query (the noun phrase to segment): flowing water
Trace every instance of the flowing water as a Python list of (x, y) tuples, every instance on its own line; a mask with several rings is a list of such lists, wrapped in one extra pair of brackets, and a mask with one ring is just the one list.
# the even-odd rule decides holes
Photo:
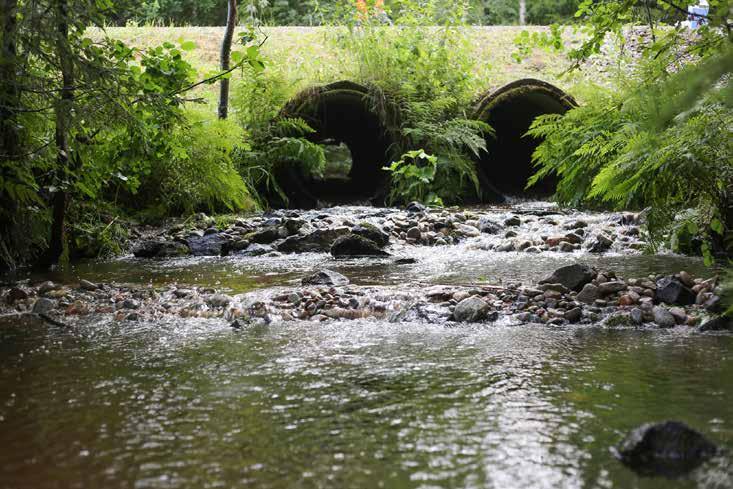
[[(394, 323), (379, 321), (281, 322), (237, 332), (221, 319), (170, 319), (154, 323), (111, 320), (108, 316), (91, 316), (76, 323), (70, 332), (30, 319), (0, 319), (0, 488), (183, 488), (244, 487), (426, 488), (443, 487), (532, 488), (733, 488), (733, 337), (725, 334), (699, 334), (683, 326), (671, 330), (582, 327), (474, 325), (450, 326), (418, 322)], [(632, 276), (680, 271), (707, 274), (699, 260), (672, 256), (585, 255), (494, 253), (469, 245), (410, 249), (418, 263), (398, 266), (385, 261), (352, 260), (336, 263), (324, 254), (250, 258), (189, 258), (160, 262), (126, 259), (79, 265), (60, 280), (78, 278), (137, 283), (206, 285), (237, 292), (266, 287), (292, 286), (305, 272), (325, 266), (340, 270), (356, 283), (417, 287), (424, 285), (536, 280), (555, 267), (579, 259)], [(645, 422), (676, 418), (698, 429), (728, 452), (681, 479), (641, 478), (615, 460), (610, 450), (627, 431)]]

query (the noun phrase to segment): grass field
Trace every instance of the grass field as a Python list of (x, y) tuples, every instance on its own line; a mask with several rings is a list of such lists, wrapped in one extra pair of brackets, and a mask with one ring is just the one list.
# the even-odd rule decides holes
[[(522, 30), (537, 31), (548, 30), (545, 27), (492, 26), (468, 28), (475, 62), (475, 71), (480, 84), (477, 95), (482, 92), (495, 89), (513, 80), (530, 77), (542, 79), (572, 92), (574, 86), (586, 81), (598, 83), (609, 82), (608, 61), (588, 63), (582, 70), (564, 74), (570, 64), (566, 53), (536, 49), (520, 63), (511, 58), (516, 49), (514, 39)], [(286, 27), (263, 28), (263, 34), (268, 36), (262, 50), (276, 69), (281, 70), (296, 90), (311, 85), (331, 82), (349, 77), (345, 65), (331, 39), (339, 33), (336, 28)], [(166, 41), (174, 42), (180, 39), (191, 40), (196, 43), (197, 48), (186, 53), (187, 58), (199, 71), (201, 77), (216, 70), (219, 60), (219, 49), (224, 29), (220, 27), (155, 27), (143, 26), (107, 28), (107, 34), (134, 46), (142, 48), (158, 45)], [(579, 42), (579, 36), (571, 32), (566, 32), (566, 46), (571, 47)], [(214, 95), (214, 87), (209, 86), (199, 91), (198, 95), (211, 100)]]

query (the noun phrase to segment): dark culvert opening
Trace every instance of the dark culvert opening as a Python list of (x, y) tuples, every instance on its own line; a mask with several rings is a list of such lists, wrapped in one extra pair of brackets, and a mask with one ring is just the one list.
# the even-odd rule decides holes
[(287, 117), (301, 117), (317, 132), (308, 137), (311, 141), (325, 145), (328, 164), (323, 177), (315, 177), (298, 172), (294, 166), (283, 166), (277, 178), (289, 199), (288, 206), (294, 208), (312, 208), (322, 204), (343, 204), (368, 201), (381, 204), (387, 191), (389, 175), (382, 168), (391, 162), (390, 148), (393, 144), (379, 115), (373, 111), (367, 88), (351, 82), (338, 82), (326, 86), (305, 90), (286, 105), (281, 114)]
[[(528, 179), (537, 171), (532, 162), (532, 154), (541, 141), (524, 135), (536, 117), (543, 114), (564, 113), (576, 105), (574, 99), (560, 89), (543, 81), (531, 79), (522, 79), (509, 84), (483, 98), (479, 104), (477, 112), (477, 118), (489, 123), (495, 130), (495, 137), (487, 137), (487, 152), (479, 159), (479, 170), (484, 181), (499, 193), (508, 196), (533, 197), (547, 197), (554, 193), (558, 181), (550, 175), (529, 189), (525, 189)], [(494, 200), (495, 192), (485, 192), (489, 200)]]

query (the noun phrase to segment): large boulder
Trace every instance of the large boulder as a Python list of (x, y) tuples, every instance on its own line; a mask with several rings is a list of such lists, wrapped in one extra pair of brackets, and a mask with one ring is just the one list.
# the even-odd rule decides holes
[(288, 231), (284, 227), (282, 228), (276, 225), (270, 225), (272, 226), (267, 226), (247, 236), (248, 240), (253, 243), (264, 244), (269, 244), (277, 240), (288, 236)]
[(352, 229), (352, 233), (372, 241), (380, 247), (386, 247), (389, 243), (390, 236), (375, 225), (368, 223), (361, 223)]
[(348, 278), (337, 272), (326, 269), (322, 269), (302, 279), (302, 285), (318, 285), (341, 286), (350, 284)]
[(225, 240), (218, 234), (208, 234), (201, 237), (193, 237), (188, 239), (187, 242), (191, 254), (195, 256), (218, 256), (222, 254), (222, 247), (224, 246)]
[(661, 475), (671, 477), (675, 477), (686, 473), (697, 467), (717, 453), (717, 447), (701, 434), (683, 423), (675, 421), (667, 421), (661, 423), (651, 424), (645, 424), (631, 431), (616, 448), (616, 455), (622, 462), (633, 470), (643, 475)]
[(328, 252), (336, 239), (341, 236), (349, 234), (349, 228), (345, 227), (335, 227), (337, 228), (317, 229), (305, 235), (295, 235), (287, 238), (278, 245), (278, 251), (286, 253), (301, 252)]
[(482, 298), (476, 295), (464, 299), (457, 304), (453, 312), (453, 319), (458, 322), (479, 322), (485, 320), (489, 317), (491, 310), (490, 305)]
[(188, 255), (190, 251), (188, 246), (182, 243), (176, 241), (156, 240), (147, 240), (140, 243), (132, 249), (134, 256), (142, 258), (162, 258)]
[(373, 241), (364, 237), (354, 234), (347, 234), (336, 239), (331, 247), (331, 253), (335, 258), (366, 256), (389, 256), (389, 253), (381, 250), (377, 244)]
[(578, 291), (582, 289), (585, 284), (590, 283), (597, 274), (594, 269), (587, 265), (583, 264), (574, 264), (562, 267), (556, 270), (549, 276), (539, 282), (541, 284), (546, 283), (557, 284), (561, 284), (569, 289)]
[(656, 297), (657, 301), (666, 303), (672, 305), (690, 305), (695, 303), (696, 297), (694, 292), (683, 284), (680, 280), (672, 276), (668, 276), (657, 281), (656, 286)]

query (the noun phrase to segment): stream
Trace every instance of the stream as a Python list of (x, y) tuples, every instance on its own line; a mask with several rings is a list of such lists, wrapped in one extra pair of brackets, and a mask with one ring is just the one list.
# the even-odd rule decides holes
[[(64, 318), (67, 327), (53, 326), (30, 314), (0, 316), (0, 489), (103, 488), (323, 488), (604, 488), (733, 488), (733, 334), (722, 332), (699, 333), (694, 327), (607, 327), (602, 324), (519, 324), (509, 321), (459, 323), (407, 317), (399, 322), (385, 318), (275, 320), (236, 330), (225, 317), (140, 316), (140, 320), (124, 320), (103, 312)], [(2, 280), (30, 285), (49, 280), (74, 287), (81, 280), (158, 288), (209, 288), (232, 295), (275, 295), (301, 288), (300, 281), (307, 273), (326, 268), (344, 274), (355, 288), (377, 287), (389, 294), (417, 293), (433, 286), (534, 284), (560, 266), (580, 262), (630, 278), (686, 272), (705, 279), (715, 274), (698, 259), (666, 253), (642, 254), (637, 238), (620, 240), (602, 253), (590, 253), (583, 244), (568, 252), (540, 249), (537, 253), (498, 251), (510, 238), (540, 248), (550, 235), (584, 220), (589, 237), (619, 217), (611, 214), (558, 213), (531, 203), (484, 211), (498, 223), (518, 214), (523, 222), (510, 233), (469, 235), (438, 247), (395, 238), (387, 249), (393, 257), (335, 259), (325, 252), (271, 253), (261, 255), (189, 256), (161, 259), (125, 257), (76, 264), (68, 271), (40, 275), (21, 271)], [(617, 461), (610, 449), (642, 422), (680, 420), (709, 437), (723, 452), (683, 478), (641, 477)], [(366, 206), (303, 212), (300, 218), (330, 220), (332, 225), (365, 220), (381, 226), (392, 217)], [(394, 257), (411, 258), (412, 263), (396, 263)]]

